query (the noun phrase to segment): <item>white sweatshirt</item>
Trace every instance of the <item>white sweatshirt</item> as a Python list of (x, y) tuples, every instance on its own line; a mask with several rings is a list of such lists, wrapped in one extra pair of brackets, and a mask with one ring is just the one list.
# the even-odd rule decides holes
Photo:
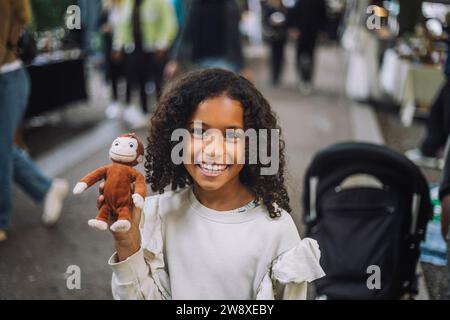
[(139, 251), (124, 261), (117, 263), (116, 253), (110, 258), (109, 263), (113, 270), (112, 283), (112, 291), (115, 299), (214, 299), (223, 300), (234, 299), (238, 300), (261, 299), (306, 299), (307, 283), (325, 275), (319, 263), (320, 253), (317, 242), (308, 238), (301, 240), (296, 227), (290, 215), (284, 211), (278, 219), (271, 219), (265, 206), (260, 205), (243, 212), (229, 211), (215, 211), (204, 206), (197, 200), (190, 187), (184, 189), (146, 198), (141, 226), (142, 245)]

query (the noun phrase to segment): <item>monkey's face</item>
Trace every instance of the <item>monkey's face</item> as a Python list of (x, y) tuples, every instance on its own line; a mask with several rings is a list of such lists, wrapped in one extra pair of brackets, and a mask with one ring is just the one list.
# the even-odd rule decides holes
[(142, 155), (138, 155), (138, 142), (136, 139), (128, 137), (119, 137), (114, 140), (109, 151), (109, 155), (111, 160), (122, 163), (132, 163), (136, 161), (141, 163), (142, 159)]

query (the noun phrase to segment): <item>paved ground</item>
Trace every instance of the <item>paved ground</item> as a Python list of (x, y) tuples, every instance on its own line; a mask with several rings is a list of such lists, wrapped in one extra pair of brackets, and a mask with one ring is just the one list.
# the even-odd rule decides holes
[[(13, 221), (8, 241), (0, 245), (0, 299), (107, 299), (111, 298), (109, 282), (112, 273), (106, 263), (113, 250), (110, 234), (95, 232), (88, 228), (86, 221), (96, 215), (95, 203), (96, 193), (94, 189), (79, 197), (69, 196), (65, 204), (64, 214), (59, 224), (49, 231), (40, 225), (40, 207), (34, 204), (19, 191), (17, 191)], [(268, 78), (267, 61), (261, 58), (252, 59), (251, 66), (258, 86), (272, 104), (279, 116), (287, 143), (288, 163), (288, 182), (294, 219), (302, 231), (300, 202), (303, 174), (314, 153), (333, 142), (355, 139), (358, 130), (355, 126), (355, 118), (366, 110), (355, 112), (355, 108), (343, 95), (345, 68), (342, 52), (333, 47), (320, 49), (318, 60), (317, 86), (313, 95), (306, 98), (297, 92), (293, 53), (289, 52), (283, 86), (276, 89), (265, 85)], [(47, 172), (69, 179), (72, 186), (87, 172), (107, 162), (107, 146), (114, 135), (127, 130), (119, 122), (103, 120), (103, 112), (107, 100), (104, 88), (99, 83), (99, 77), (95, 75), (91, 78), (93, 98), (90, 105), (69, 109), (63, 118), (44, 128), (27, 130), (26, 137), (31, 153), (39, 158), (39, 162)], [(81, 290), (69, 290), (66, 286), (66, 270), (71, 264), (81, 267)], [(67, 144), (68, 139), (73, 142)]]

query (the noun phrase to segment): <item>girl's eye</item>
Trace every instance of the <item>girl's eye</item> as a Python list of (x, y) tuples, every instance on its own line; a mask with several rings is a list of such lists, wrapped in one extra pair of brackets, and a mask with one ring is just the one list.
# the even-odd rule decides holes
[(129, 143), (129, 147), (132, 148), (134, 147), (134, 144), (133, 143)]
[(114, 145), (115, 146), (119, 146), (119, 142), (115, 142)]
[(192, 131), (192, 132), (195, 137), (200, 137), (200, 139), (203, 135), (203, 130), (200, 128), (194, 128)]
[(240, 139), (241, 138), (241, 134), (239, 132), (233, 131), (229, 131), (231, 132), (226, 132), (226, 138), (227, 140), (236, 141)]

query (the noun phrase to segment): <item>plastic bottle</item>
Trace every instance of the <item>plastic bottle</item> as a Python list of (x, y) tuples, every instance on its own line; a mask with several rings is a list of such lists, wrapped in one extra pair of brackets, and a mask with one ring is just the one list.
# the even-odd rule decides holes
[(447, 244), (442, 237), (441, 232), (441, 228), (440, 224), (441, 218), (441, 204), (439, 200), (438, 193), (439, 186), (433, 186), (430, 190), (431, 199), (433, 207), (433, 219), (428, 223), (427, 228), (426, 237), (426, 241), (421, 243), (421, 255), (420, 260), (423, 262), (429, 263), (440, 266), (444, 266), (447, 265)]

